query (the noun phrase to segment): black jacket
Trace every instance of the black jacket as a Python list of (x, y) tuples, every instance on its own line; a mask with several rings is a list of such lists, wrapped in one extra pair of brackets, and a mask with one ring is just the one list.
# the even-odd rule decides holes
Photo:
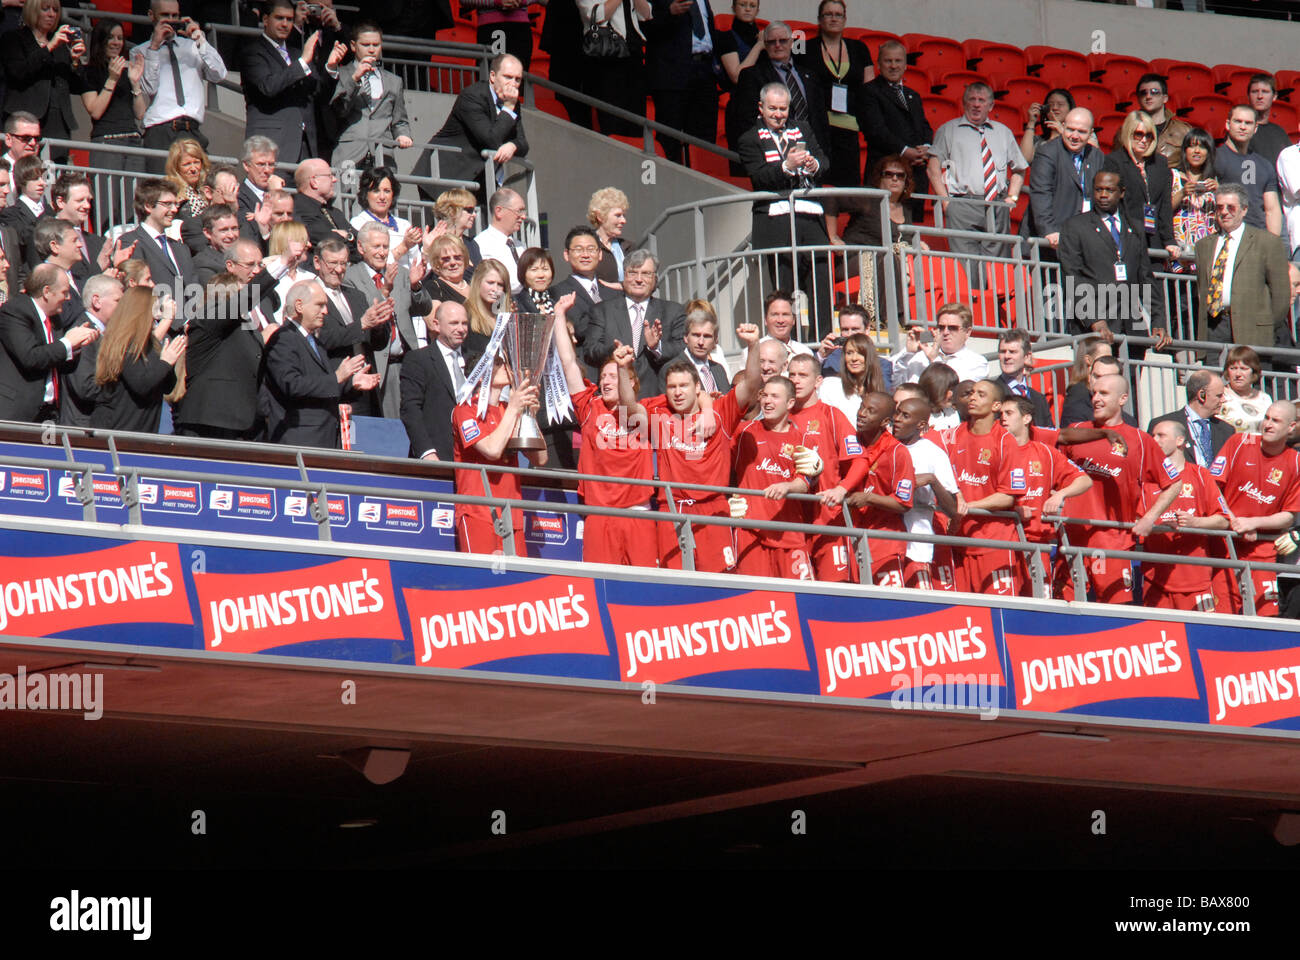
[[(1139, 316), (1135, 306), (1140, 303), (1150, 310), (1151, 329), (1165, 328), (1164, 300), (1155, 284), (1145, 236), (1135, 231), (1123, 210), (1119, 211), (1123, 249), (1121, 260), (1126, 269), (1126, 282), (1116, 281), (1117, 249), (1109, 229), (1098, 212), (1094, 210), (1068, 219), (1062, 227), (1058, 251), (1064, 279), (1074, 279), (1073, 294), (1068, 283), (1065, 288), (1066, 307), (1070, 310), (1071, 333), (1090, 333), (1092, 323), (1105, 318), (1112, 333), (1133, 333)], [(1115, 302), (1121, 308), (1117, 311), (1110, 309), (1111, 295), (1125, 294)]]
[[(410, 442), (410, 456), (417, 459), (430, 450), (436, 450), (438, 459), (449, 461), (453, 459), (454, 441), (452, 427), (452, 414), (456, 404), (452, 381), (438, 343), (434, 341), (408, 355), (403, 363), (400, 378), (401, 418)], [(463, 356), (481, 352), (488, 342), (488, 338), (471, 330), (461, 348)]]
[[(48, 342), (36, 308), (31, 298), (23, 293), (10, 297), (0, 310), (0, 419), (33, 422), (42, 406), (46, 382), (52, 369), (56, 375), (66, 369), (69, 358), (67, 348), (57, 340)], [(57, 328), (57, 318), (53, 317), (50, 323)]]
[[(458, 179), (478, 182), (482, 191), (485, 172), (480, 152), (485, 149), (495, 150), (508, 141), (516, 144), (516, 157), (525, 157), (529, 147), (524, 130), (521, 108), (516, 107), (516, 116), (497, 110), (490, 84), (484, 80), (465, 88), (458, 96), (444, 125), (433, 138), (431, 143), (457, 147), (459, 151), (439, 151), (439, 176), (444, 179)], [(412, 171), (414, 176), (431, 176), (432, 150), (423, 150)], [(429, 199), (435, 199), (439, 190), (421, 184), (420, 193)]]
[[(906, 148), (933, 142), (933, 130), (924, 113), (921, 97), (916, 91), (904, 86), (908, 106), (905, 110), (888, 82), (880, 75), (863, 86), (857, 113), (859, 126), (866, 141), (867, 151), (863, 174), (865, 182), (876, 162), (885, 156), (901, 153)], [(912, 167), (915, 180), (914, 193), (927, 193), (928, 180), (924, 164)]]

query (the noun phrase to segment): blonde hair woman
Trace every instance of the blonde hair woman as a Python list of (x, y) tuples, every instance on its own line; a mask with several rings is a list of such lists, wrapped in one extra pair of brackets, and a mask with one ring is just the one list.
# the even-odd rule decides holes
[(587, 213), (587, 220), (595, 230), (602, 249), (602, 257), (596, 269), (596, 278), (610, 285), (617, 285), (622, 281), (625, 246), (622, 235), (627, 219), (627, 210), (630, 200), (624, 192), (614, 187), (607, 187), (596, 191), (590, 198)]
[(305, 226), (297, 221), (286, 221), (272, 226), (268, 244), (268, 255), (262, 262), (272, 277), (277, 278), (276, 292), (280, 299), (281, 306), (274, 317), (277, 323), (283, 322), (283, 312), (289, 290), (296, 282), (314, 277), (315, 273), (306, 266), (310, 251), (309, 238)]
[(1121, 219), (1141, 237), (1145, 237), (1149, 248), (1164, 247), (1173, 258), (1180, 252), (1173, 230), (1173, 212), (1171, 200), (1173, 181), (1167, 160), (1156, 149), (1158, 134), (1151, 115), (1136, 109), (1127, 115), (1115, 140), (1114, 147), (1103, 164), (1103, 171), (1119, 173), (1124, 192), (1120, 208)]
[(508, 311), (514, 309), (510, 293), (512, 283), (508, 271), (500, 261), (489, 259), (480, 263), (471, 277), (465, 303), (471, 330), (487, 336), (491, 335), (496, 322), (497, 306), (501, 302), (500, 310)]

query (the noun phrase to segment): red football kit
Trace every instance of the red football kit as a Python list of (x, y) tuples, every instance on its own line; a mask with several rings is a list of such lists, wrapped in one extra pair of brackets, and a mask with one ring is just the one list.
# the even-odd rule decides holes
[[(476, 401), (472, 400), (458, 406), (453, 410), (454, 458), (456, 462), (502, 466), (515, 466), (514, 455), (508, 451), (499, 459), (489, 459), (479, 453), (477, 444), (495, 430), (502, 421), (507, 403), (489, 404), (483, 419), (478, 418)], [(462, 552), (494, 554), (502, 550), (502, 540), (494, 530), (489, 506), (457, 504), (455, 509), (456, 548)], [(456, 494), (521, 499), (521, 491), (518, 474), (488, 472), (489, 491), (484, 491), (480, 472), (475, 470), (456, 470), (455, 488)], [(522, 510), (514, 507), (511, 512), (516, 554), (525, 557), (527, 552), (524, 536), (524, 519)]]
[[(1212, 612), (1215, 608), (1211, 567), (1187, 564), (1151, 563), (1143, 561), (1144, 605), (1188, 611)], [(1183, 511), (1197, 517), (1226, 516), (1226, 505), (1212, 476), (1197, 464), (1187, 460), (1178, 479), (1180, 494), (1155, 523), (1159, 526), (1177, 526), (1176, 514)], [(1186, 533), (1155, 532), (1145, 538), (1145, 550), (1154, 553), (1203, 558), (1211, 555), (1210, 546), (1215, 538), (1193, 532)], [(1150, 509), (1161, 491), (1157, 484), (1145, 483), (1143, 509)]]
[[(620, 418), (618, 405), (611, 406), (604, 401), (597, 386), (587, 382), (585, 389), (571, 395), (582, 438), (578, 467), (579, 473), (647, 480), (653, 477), (651, 452), (647, 435), (636, 429), (629, 431), (626, 418)], [(583, 559), (587, 562), (656, 567), (658, 558), (652, 533), (654, 525), (647, 520), (590, 515), (583, 518)], [(654, 488), (598, 481), (579, 481), (578, 493), (586, 505), (628, 509), (647, 508)]]
[[(730, 517), (726, 494), (692, 489), (687, 484), (694, 483), (723, 487), (730, 486), (734, 437), (746, 411), (739, 407), (734, 390), (715, 399), (713, 409), (718, 429), (707, 441), (696, 437), (695, 427), (699, 414), (677, 415), (671, 413), (665, 396), (661, 395), (641, 400), (650, 419), (651, 437), (656, 438), (659, 479), (671, 483), (677, 513), (705, 516)], [(723, 525), (693, 525), (692, 530), (695, 542), (694, 569), (705, 572), (725, 573), (736, 565), (733, 529)], [(672, 523), (658, 523), (657, 546), (662, 567), (681, 569), (681, 554), (676, 528)]]
[[(1041, 433), (1051, 434), (1051, 442), (1032, 438), (1017, 451), (1016, 467), (1023, 471), (1025, 491), (1018, 501), (1018, 507), (1029, 510), (1029, 518), (1021, 521), (1026, 539), (1036, 543), (1053, 543), (1056, 538), (1056, 525), (1042, 520), (1042, 506), (1051, 495), (1072, 483), (1083, 474), (1054, 444), (1056, 431), (1041, 431), (1035, 428), (1031, 436), (1036, 437)], [(1021, 594), (1027, 596), (1033, 595), (1029, 570), (1030, 554), (1021, 555), (1018, 566)], [(1044, 553), (1040, 555), (1049, 591), (1052, 584), (1050, 556)]]
[[(785, 431), (771, 431), (761, 419), (743, 422), (735, 442), (734, 457), (735, 487), (762, 490), (776, 483), (790, 482), (798, 477), (793, 457), (794, 446), (804, 445), (802, 432), (792, 425)], [(756, 530), (740, 528), (736, 532), (737, 563), (736, 572), (745, 575), (811, 580), (813, 575), (804, 534), (791, 531)], [(806, 503), (789, 499), (775, 500), (747, 494), (748, 508), (745, 519), (789, 523), (807, 523), (811, 512)]]
[[(1150, 483), (1162, 491), (1177, 481), (1178, 473), (1166, 459), (1153, 438), (1137, 428), (1122, 423), (1107, 428), (1121, 434), (1124, 446), (1104, 438), (1070, 446), (1067, 451), (1078, 467), (1092, 478), (1094, 484), (1088, 491), (1070, 500), (1065, 512), (1067, 516), (1135, 523), (1142, 500), (1143, 484)], [(1085, 566), (1097, 602), (1129, 603), (1133, 602), (1131, 562), (1116, 558), (1085, 559)], [(1071, 545), (1110, 550), (1133, 550), (1134, 539), (1130, 530), (1067, 524), (1065, 528)], [(1057, 596), (1067, 600), (1075, 599), (1068, 565), (1063, 558), (1057, 569)], [(1090, 428), (1094, 423), (1080, 422), (1071, 426)]]
[[(871, 469), (864, 486), (873, 492), (893, 500), (905, 510), (912, 508), (915, 483), (915, 471), (911, 456), (906, 447), (888, 433), (884, 431), (863, 453)], [(907, 542), (902, 540), (867, 538), (872, 564), (869, 582), (878, 586), (905, 587), (904, 565)], [(906, 532), (905, 513), (892, 511), (876, 506), (854, 510), (854, 525), (867, 529)]]
[[(853, 426), (841, 410), (819, 400), (790, 415), (791, 424), (803, 433), (804, 445), (817, 450), (823, 461), (824, 471), (817, 479), (818, 488), (825, 491), (841, 485), (848, 491), (859, 489), (869, 467)], [(852, 578), (854, 548), (852, 542), (842, 537), (828, 534), (809, 538), (809, 549), (816, 579), (825, 582), (849, 582)], [(843, 527), (843, 512), (841, 508), (822, 505), (817, 511), (814, 523), (828, 527)]]
[[(1216, 480), (1233, 515), (1244, 517), (1264, 517), (1280, 512), (1300, 512), (1300, 453), (1289, 447), (1275, 457), (1264, 454), (1259, 435), (1235, 434), (1229, 438), (1212, 463), (1209, 471)], [(1270, 571), (1253, 571), (1257, 615), (1275, 617), (1278, 613), (1277, 575)], [(1273, 541), (1280, 531), (1260, 533), (1254, 542), (1238, 537), (1234, 543), (1238, 558), (1271, 563), (1278, 562)], [(1226, 594), (1233, 613), (1244, 612), (1236, 575), (1224, 571), (1217, 580), (1216, 596)]]
[[(1016, 498), (1022, 496), (1027, 486), (1022, 470), (1015, 466), (1018, 449), (1014, 438), (996, 422), (987, 434), (973, 434), (966, 423), (955, 428), (947, 445), (958, 488), (968, 504), (996, 493), (1008, 494)], [(966, 577), (965, 587), (968, 591), (1005, 596), (1015, 595), (1019, 559), (1015, 550), (965, 547), (961, 561)], [(1014, 522), (1008, 519), (967, 516), (962, 519), (958, 534), (974, 539), (1014, 541), (1018, 539)]]

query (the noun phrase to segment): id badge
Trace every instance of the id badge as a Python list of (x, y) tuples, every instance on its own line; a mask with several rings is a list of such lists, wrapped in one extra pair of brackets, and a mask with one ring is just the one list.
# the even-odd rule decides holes
[(1090, 212), (1091, 208), (1091, 200), (1086, 198), (1082, 202), (1081, 212), (1084, 213)]
[(1121, 262), (1115, 262), (1114, 267), (1115, 280), (1118, 282), (1127, 282), (1127, 272), (1126, 265)]
[(848, 113), (848, 87), (843, 84), (833, 84), (831, 91), (831, 101), (830, 108), (832, 112), (841, 113)]
[(1155, 232), (1156, 228), (1155, 211), (1154, 206), (1150, 204), (1146, 204), (1143, 209), (1144, 227), (1147, 232), (1151, 233)]

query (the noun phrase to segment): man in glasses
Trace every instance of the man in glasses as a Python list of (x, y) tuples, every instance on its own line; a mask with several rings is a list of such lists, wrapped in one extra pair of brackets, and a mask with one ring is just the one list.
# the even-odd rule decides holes
[[(575, 293), (575, 301), (566, 314), (566, 319), (572, 324), (577, 341), (576, 349), (581, 363), (591, 313), (606, 293), (596, 276), (596, 271), (602, 257), (602, 249), (595, 231), (587, 225), (580, 225), (571, 229), (566, 236), (563, 256), (570, 269), (570, 275), (552, 286), (549, 292), (554, 303), (569, 292)], [(593, 372), (588, 368), (587, 373), (590, 379)]]
[(973, 313), (967, 305), (959, 303), (947, 303), (938, 308), (935, 326), (930, 328), (933, 335), (931, 342), (922, 342), (924, 331), (920, 325), (909, 328), (904, 348), (892, 357), (894, 385), (918, 382), (922, 372), (932, 363), (942, 363), (953, 369), (961, 381), (978, 381), (989, 377), (989, 360), (966, 345), (973, 326)]
[(1192, 128), (1188, 123), (1178, 118), (1172, 109), (1165, 109), (1168, 99), (1167, 82), (1161, 74), (1149, 73), (1141, 77), (1135, 90), (1139, 107), (1151, 117), (1156, 126), (1157, 136), (1157, 151), (1167, 159), (1170, 169), (1180, 167), (1182, 160), (1182, 144), (1186, 135)]
[(1255, 228), (1264, 229), (1279, 236), (1282, 232), (1282, 216), (1275, 165), (1262, 155), (1251, 150), (1251, 142), (1257, 130), (1258, 120), (1255, 108), (1245, 103), (1232, 107), (1225, 126), (1226, 138), (1216, 151), (1214, 163), (1220, 180), (1243, 185), (1249, 194), (1249, 207), (1246, 214), (1246, 223)]
[(1092, 180), (1103, 166), (1104, 156), (1100, 149), (1088, 142), (1093, 130), (1093, 115), (1086, 108), (1075, 108), (1065, 115), (1061, 136), (1037, 147), (1030, 175), (1030, 215), (1022, 225), (1022, 235), (1045, 237), (1054, 249), (1059, 245), (1061, 227), (1068, 219), (1091, 209)]
[(489, 200), (490, 224), (472, 239), (483, 259), (496, 259), (505, 266), (510, 276), (512, 293), (516, 295), (522, 290), (522, 282), (517, 270), (520, 256), (527, 245), (519, 238), (519, 231), (528, 219), (526, 204), (522, 196), (511, 188), (501, 188), (494, 192)]
[[(4, 123), (4, 137), (6, 148), (3, 158), (7, 162), (10, 172), (19, 159), (37, 154), (41, 140), (41, 128), (38, 118), (24, 111), (16, 111), (9, 114)], [(10, 192), (4, 205), (11, 206), (17, 201), (18, 191), (14, 190)]]
[(342, 239), (347, 245), (351, 262), (360, 262), (360, 256), (356, 246), (355, 234), (347, 217), (333, 205), (338, 179), (326, 161), (316, 158), (310, 158), (301, 162), (295, 171), (295, 185), (298, 191), (293, 200), (294, 218), (305, 225), (312, 245), (317, 245), (327, 237), (336, 236)]
[[(180, 203), (169, 181), (161, 178), (142, 180), (135, 189), (134, 204), (140, 226), (122, 236), (120, 243), (122, 247), (135, 243), (134, 258), (147, 261), (155, 286), (170, 287), (178, 304), (187, 302), (183, 288), (198, 282), (188, 247), (182, 242), (170, 239), (165, 233), (175, 217)], [(174, 330), (179, 330), (187, 318), (179, 309), (174, 322)]]
[[(829, 130), (827, 113), (823, 106), (828, 101), (817, 75), (795, 62), (793, 55), (793, 39), (791, 30), (784, 22), (776, 21), (766, 27), (762, 35), (763, 51), (753, 65), (740, 72), (735, 93), (741, 133), (753, 127), (759, 120), (760, 92), (771, 83), (784, 85), (789, 93), (789, 126), (810, 130), (819, 145), (829, 144)], [(738, 149), (738, 142), (732, 148)]]

